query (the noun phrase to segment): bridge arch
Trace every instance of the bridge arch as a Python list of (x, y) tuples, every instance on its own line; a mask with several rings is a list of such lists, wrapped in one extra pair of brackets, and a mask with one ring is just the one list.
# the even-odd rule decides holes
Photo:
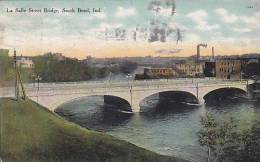
[(225, 87), (221, 88), (218, 88), (211, 91), (204, 95), (203, 98), (206, 104), (208, 103), (217, 102), (224, 100), (231, 99), (233, 99), (241, 97), (246, 97), (247, 93), (245, 90), (237, 87)]
[(139, 104), (140, 108), (140, 112), (144, 112), (147, 111), (145, 107), (146, 107), (145, 102), (149, 102), (149, 101), (153, 100), (156, 101), (152, 103), (154, 107), (160, 100), (160, 102), (164, 101), (163, 102), (179, 103), (186, 104), (184, 103), (191, 104), (198, 104), (199, 102), (198, 98), (192, 93), (191, 92), (176, 90), (167, 90), (165, 91), (160, 91), (153, 94), (151, 94), (145, 97), (141, 100), (140, 100)]
[(64, 105), (75, 102), (76, 101), (81, 101), (87, 98), (92, 97), (100, 97), (104, 99), (102, 100), (104, 104), (107, 104), (106, 108), (108, 106), (115, 111), (128, 112), (132, 112), (131, 106), (128, 100), (124, 98), (118, 96), (112, 95), (85, 95), (83, 96), (76, 96), (73, 98), (69, 99), (68, 98), (66, 102), (61, 103), (55, 107), (54, 111), (59, 108), (63, 106)]

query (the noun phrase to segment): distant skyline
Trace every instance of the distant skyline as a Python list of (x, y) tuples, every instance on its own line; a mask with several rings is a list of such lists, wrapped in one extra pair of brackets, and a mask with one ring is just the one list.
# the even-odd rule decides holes
[[(159, 7), (155, 9), (151, 9), (151, 1), (160, 1), (158, 0), (86, 0), (70, 1), (64, 0), (46, 1), (32, 0), (28, 1), (18, 0), (0, 1), (0, 48), (16, 49), (19, 55), (21, 54), (30, 56), (42, 54), (48, 52), (53, 52), (62, 53), (66, 56), (82, 59), (89, 55), (95, 57), (148, 56), (188, 56), (196, 54), (196, 45), (199, 43), (207, 43), (209, 48), (201, 48), (201, 55), (211, 55), (211, 47), (214, 46), (216, 54), (226, 55), (250, 53), (260, 53), (260, 0), (175, 0), (176, 9), (172, 13), (174, 5), (170, 5), (166, 2), (174, 3), (174, 0), (161, 0)], [(159, 34), (161, 34), (159, 38), (163, 39), (162, 33), (167, 32), (173, 28), (174, 32), (166, 36), (165, 41), (148, 41), (142, 38), (134, 39), (136, 30), (141, 31), (141, 28), (146, 28), (145, 32), (139, 33), (139, 35), (146, 34), (152, 38), (151, 34), (158, 29), (151, 25), (151, 21), (158, 23)], [(69, 9), (74, 8), (76, 13), (43, 13), (44, 8), (53, 9), (57, 9), (61, 12), (63, 8)], [(96, 13), (77, 13), (77, 8), (86, 9), (97, 9)], [(125, 31), (122, 33), (115, 33), (120, 35), (120, 40), (106, 36), (116, 31)], [(25, 13), (7, 12), (7, 11), (23, 8), (27, 10)], [(37, 10), (41, 9), (41, 13), (28, 13), (29, 8)], [(181, 35), (177, 44), (177, 33), (178, 29)]]

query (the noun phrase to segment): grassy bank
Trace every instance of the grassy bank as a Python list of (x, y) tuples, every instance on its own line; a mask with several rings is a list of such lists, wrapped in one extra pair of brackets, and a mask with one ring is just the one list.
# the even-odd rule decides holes
[(25, 101), (21, 100), (17, 101), (10, 99), (0, 99), (0, 111), (1, 115), (0, 122), (1, 129), (0, 156), (4, 162), (182, 162), (183, 160), (171, 157), (162, 156), (147, 150), (143, 149), (132, 144), (115, 138), (105, 134), (87, 130), (79, 126), (65, 120), (41, 106), (29, 100)]

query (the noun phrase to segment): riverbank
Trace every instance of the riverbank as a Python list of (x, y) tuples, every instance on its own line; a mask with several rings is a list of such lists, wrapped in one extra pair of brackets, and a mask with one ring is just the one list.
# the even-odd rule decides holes
[(160, 155), (136, 146), (130, 143), (115, 138), (109, 135), (88, 130), (67, 121), (38, 104), (30, 100), (20, 100), (18, 101), (7, 98), (0, 99), (0, 109), (1, 117), (0, 130), (1, 128), (0, 156), (4, 162), (54, 162), (116, 162), (178, 162), (184, 162), (186, 161), (177, 158)]

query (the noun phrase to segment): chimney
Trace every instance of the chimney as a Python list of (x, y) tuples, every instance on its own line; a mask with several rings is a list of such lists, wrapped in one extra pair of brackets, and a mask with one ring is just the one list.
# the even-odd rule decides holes
[(200, 47), (202, 47), (207, 48), (207, 44), (198, 44), (197, 47), (197, 57), (196, 60), (198, 64), (200, 61)]
[(200, 45), (197, 45), (197, 55), (196, 62), (198, 63), (200, 59)]
[(212, 60), (214, 60), (215, 50), (214, 52), (214, 47), (212, 47)]

